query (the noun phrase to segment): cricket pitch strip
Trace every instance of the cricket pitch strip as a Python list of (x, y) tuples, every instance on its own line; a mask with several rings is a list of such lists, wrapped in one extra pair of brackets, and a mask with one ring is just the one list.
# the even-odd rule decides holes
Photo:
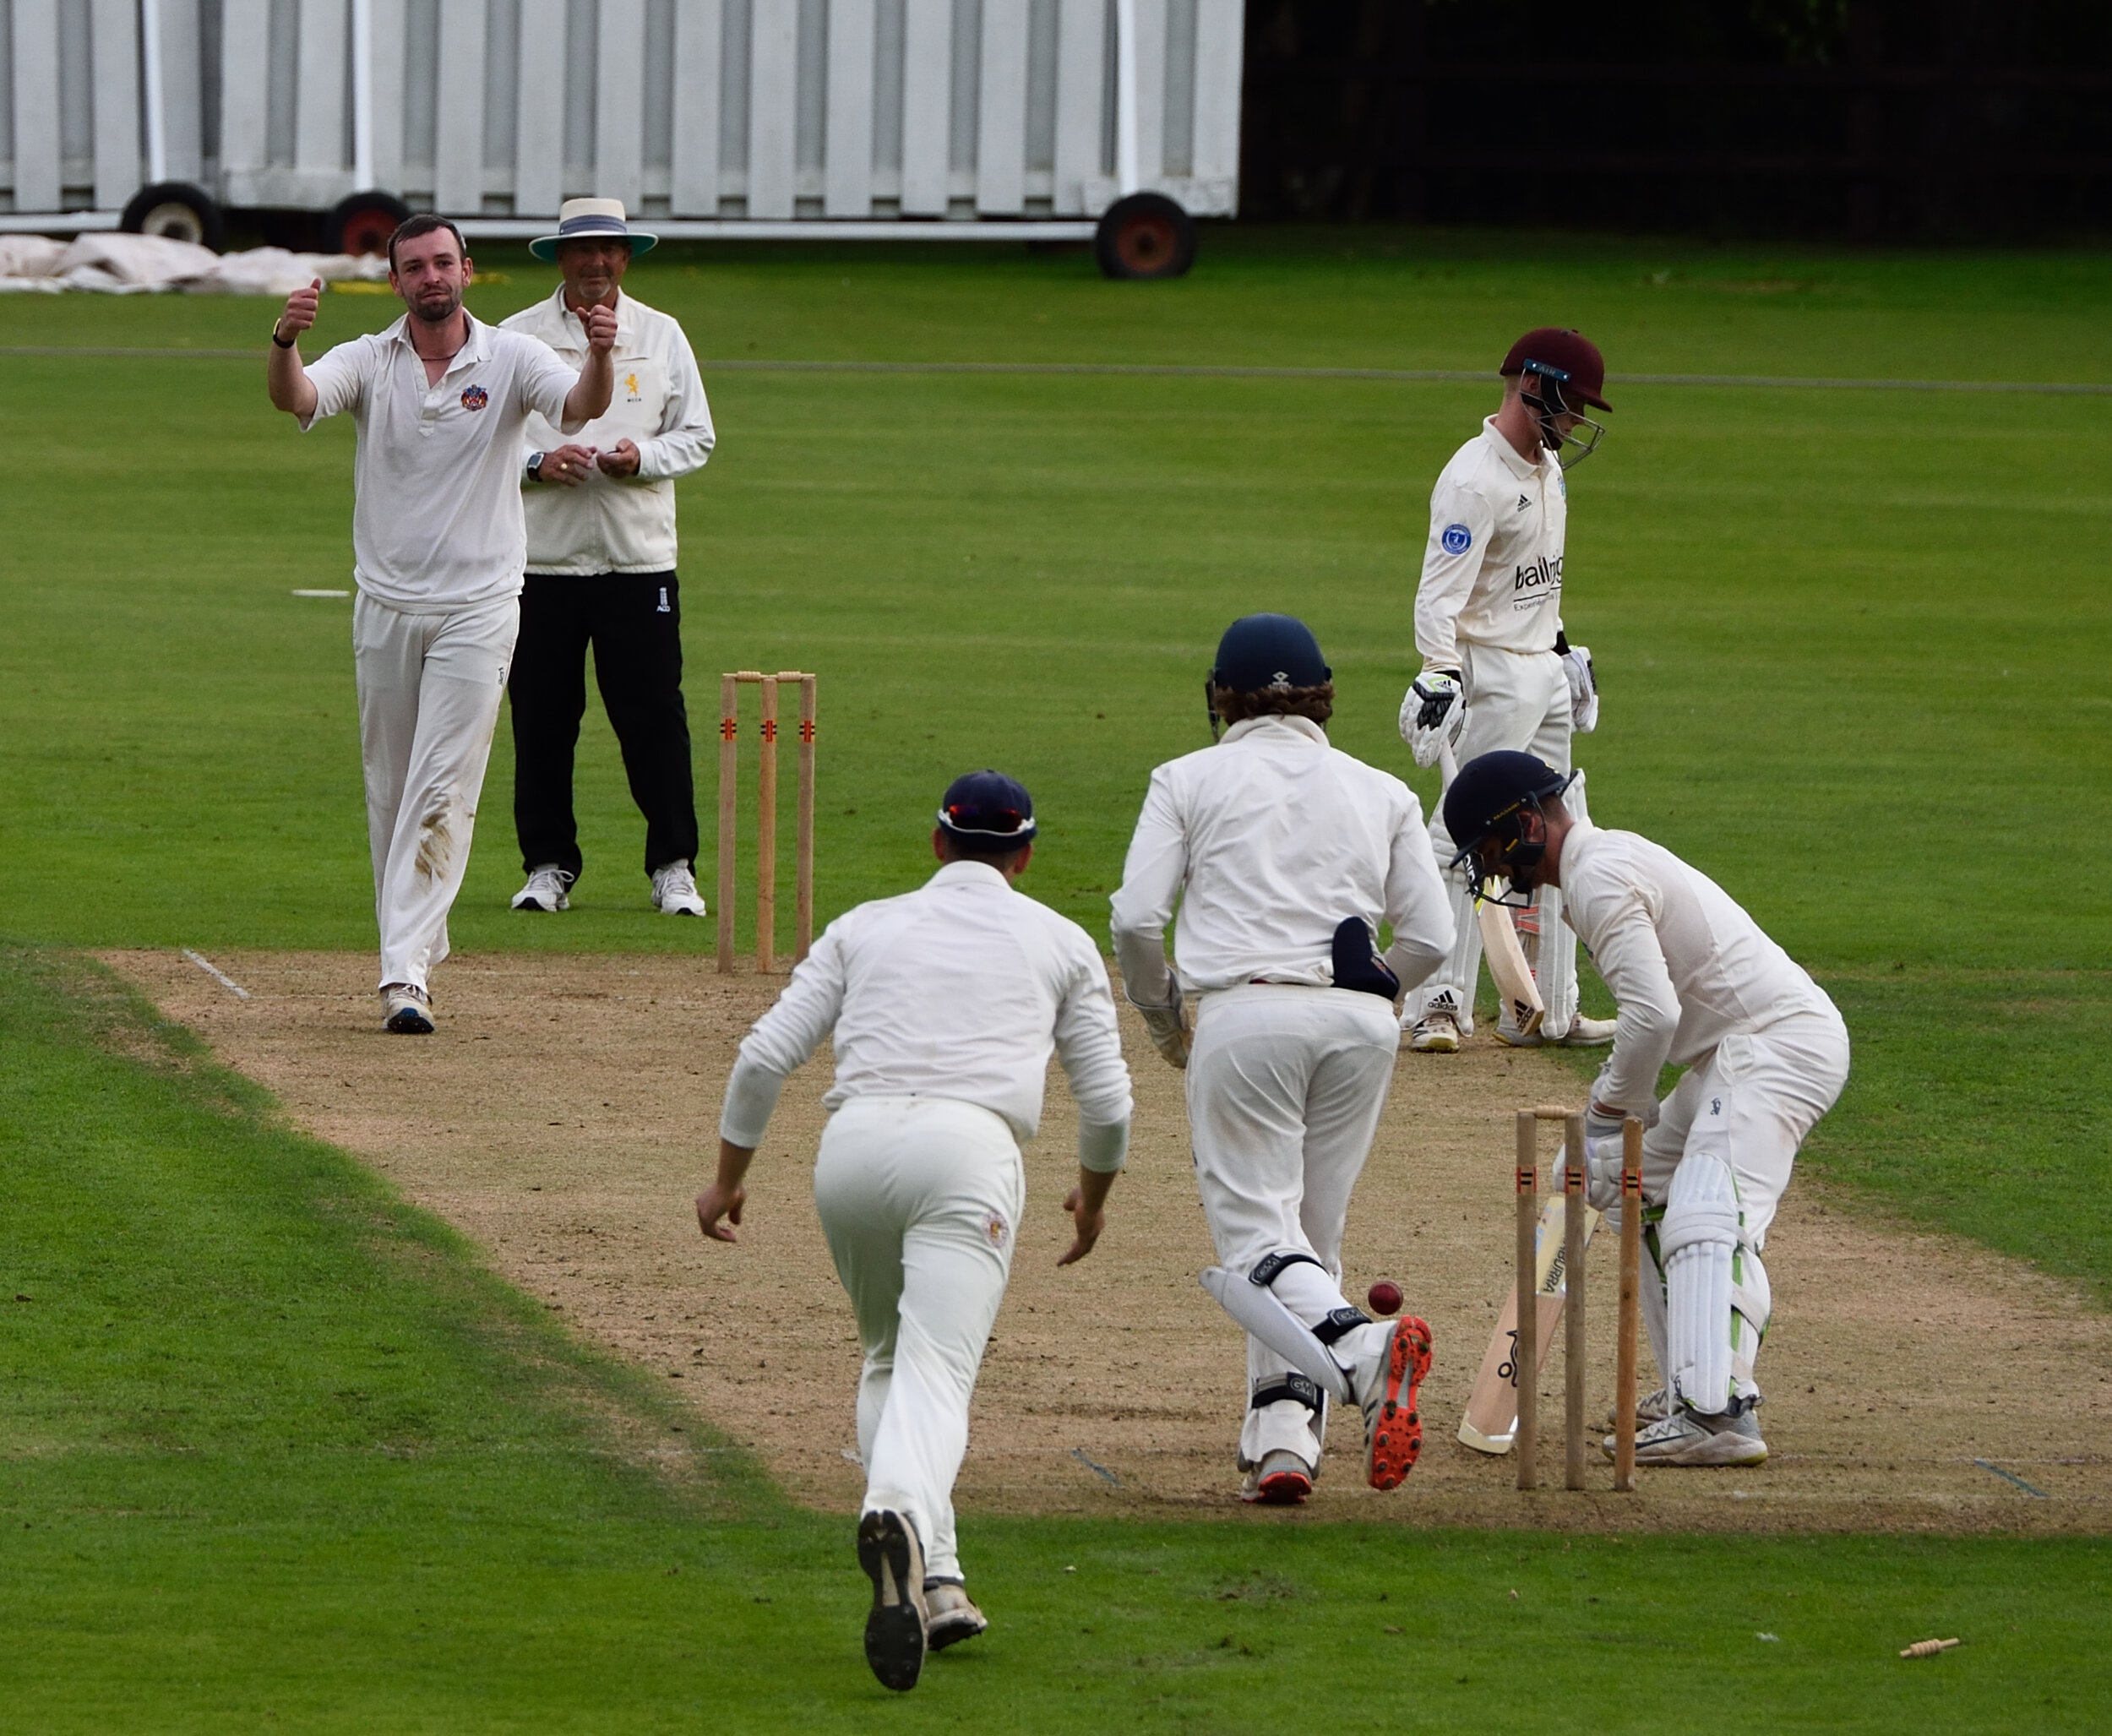
[[(1059, 1204), (1075, 1178), (1075, 1120), (1057, 1074), (1040, 1138), (1026, 1149), (1030, 1199), (1009, 1292), (984, 1365), (958, 1498), (964, 1513), (1244, 1513), (1257, 1523), (1299, 1522), (1299, 1515), (1429, 1525), (1726, 1531), (2112, 1532), (2112, 1323), (2071, 1287), (1955, 1238), (1890, 1227), (1802, 1174), (1786, 1197), (1766, 1249), (1776, 1311), (1761, 1370), (1771, 1461), (1758, 1470), (1641, 1470), (1635, 1494), (1618, 1496), (1596, 1451), (1586, 1493), (1515, 1491), (1513, 1463), (1459, 1446), (1454, 1431), (1511, 1276), (1512, 1114), (1521, 1103), (1582, 1101), (1581, 1082), (1554, 1061), (1477, 1037), (1455, 1057), (1402, 1056), (1386, 1115), (1351, 1210), (1344, 1287), (1354, 1301), (1376, 1277), (1394, 1278), (1434, 1330), (1422, 1461), (1401, 1490), (1379, 1495), (1360, 1481), (1360, 1420), (1337, 1416), (1312, 1502), (1292, 1511), (1241, 1508), (1233, 1454), (1245, 1395), (1238, 1336), (1196, 1282), (1211, 1254), (1191, 1174), (1180, 1085), (1124, 1006), (1124, 1040), (1139, 1091), (1130, 1165), (1110, 1199), (1108, 1230), (1088, 1261), (1059, 1271), (1069, 1228)], [(751, 1450), (799, 1501), (855, 1513), (855, 1329), (818, 1228), (808, 1181), (830, 1069), (825, 1054), (792, 1077), (753, 1171), (738, 1246), (705, 1244), (690, 1204), (715, 1162), (719, 1101), (738, 1039), (784, 979), (716, 976), (707, 959), (646, 955), (469, 957), (449, 961), (437, 977), (438, 1036), (395, 1038), (381, 1031), (367, 954), (215, 953), (211, 962), (248, 994), (241, 999), (177, 951), (102, 955), (228, 1064), (273, 1091), (296, 1124), (353, 1154), (471, 1238), (497, 1271), (611, 1351), (669, 1378), (703, 1418)], [(1589, 1290), (1590, 1415), (1603, 1418), (1614, 1386), (1612, 1250), (1594, 1249)], [(1560, 1357), (1541, 1380), (1542, 1463), (1560, 1465)]]

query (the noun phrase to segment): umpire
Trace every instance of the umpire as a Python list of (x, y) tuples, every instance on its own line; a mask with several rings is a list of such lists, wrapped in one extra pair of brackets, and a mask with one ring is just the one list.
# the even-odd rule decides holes
[(516, 754), (514, 818), (527, 882), (511, 903), (520, 912), (561, 912), (583, 867), (573, 803), (574, 756), (585, 705), (585, 656), (592, 645), (597, 684), (621, 749), (632, 797), (646, 819), (645, 859), (654, 907), (667, 915), (705, 916), (692, 868), (698, 846), (689, 732), (683, 695), (674, 480), (704, 466), (716, 441), (694, 354), (677, 321), (620, 291), (629, 259), (655, 246), (657, 237), (629, 228), (621, 201), (580, 198), (563, 203), (557, 232), (531, 242), (531, 252), (558, 265), (563, 280), (553, 296), (504, 320), (504, 328), (533, 336), (574, 364), (586, 349), (583, 318), (597, 306), (616, 313), (615, 389), (607, 412), (569, 439), (539, 417), (530, 418), (523, 476), (528, 556), (510, 689)]

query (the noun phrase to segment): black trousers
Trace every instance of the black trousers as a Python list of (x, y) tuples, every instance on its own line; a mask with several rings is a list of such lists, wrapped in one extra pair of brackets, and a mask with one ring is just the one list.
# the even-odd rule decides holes
[(516, 754), (514, 816), (524, 871), (553, 863), (576, 877), (583, 868), (573, 803), (574, 757), (585, 706), (585, 660), (591, 645), (599, 690), (621, 749), (631, 793), (647, 824), (644, 862), (647, 873), (678, 860), (695, 861), (699, 843), (689, 729), (681, 686), (680, 608), (676, 574), (670, 572), (576, 576), (526, 574), (520, 603), (520, 632), (509, 686)]

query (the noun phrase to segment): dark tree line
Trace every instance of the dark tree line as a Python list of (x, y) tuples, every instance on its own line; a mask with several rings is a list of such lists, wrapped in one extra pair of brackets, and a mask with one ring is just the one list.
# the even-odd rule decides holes
[(1242, 214), (1257, 219), (1522, 224), (1712, 233), (1951, 241), (2101, 237), (2112, 229), (2112, 0), (1248, 0)]

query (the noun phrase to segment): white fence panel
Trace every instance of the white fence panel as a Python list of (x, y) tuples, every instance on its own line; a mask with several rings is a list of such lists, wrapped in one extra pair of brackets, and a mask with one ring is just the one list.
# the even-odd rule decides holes
[(133, 0), (94, 0), (90, 18), (93, 92), (94, 203), (101, 210), (122, 209), (142, 185), (142, 150), (137, 8)]
[[(641, 218), (670, 220), (1072, 219), (1097, 216), (1115, 198), (1115, 0), (0, 0), (6, 57), (0, 147), (0, 207), (57, 213), (69, 199), (116, 210), (159, 168), (234, 207), (329, 210), (370, 171), (374, 188), (460, 216), (540, 221), (580, 193), (620, 198)], [(1137, 172), (1200, 215), (1235, 209), (1244, 0), (1135, 0)], [(362, 17), (368, 22), (364, 103), (353, 60)]]
[(61, 134), (58, 0), (13, 0), (12, 19), (14, 194), (17, 210), (59, 210), (61, 204), (60, 143)]

